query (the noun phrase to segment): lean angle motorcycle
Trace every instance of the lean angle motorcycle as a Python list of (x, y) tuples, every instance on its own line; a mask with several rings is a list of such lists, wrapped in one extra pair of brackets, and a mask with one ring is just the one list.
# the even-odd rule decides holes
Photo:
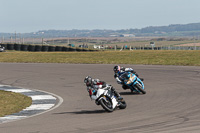
[(114, 94), (112, 90), (111, 89), (112, 86), (110, 85), (106, 85), (106, 87), (97, 89), (97, 90), (90, 88), (88, 90), (90, 96), (92, 100), (95, 100), (95, 102), (97, 105), (101, 105), (103, 109), (104, 109), (109, 112), (113, 112), (116, 108), (123, 109), (125, 109), (127, 105), (126, 106), (126, 102), (122, 99), (119, 100)]
[(134, 92), (146, 94), (146, 92), (144, 88), (144, 84), (141, 80), (141, 79), (137, 77), (134, 73), (128, 72), (123, 73), (120, 77), (120, 78), (124, 85), (126, 85), (129, 89), (130, 87), (131, 92)]

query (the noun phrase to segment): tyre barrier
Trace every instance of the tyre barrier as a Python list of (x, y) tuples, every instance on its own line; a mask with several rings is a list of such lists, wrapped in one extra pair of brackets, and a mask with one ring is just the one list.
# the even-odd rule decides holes
[(83, 49), (81, 48), (76, 48), (76, 51), (79, 52), (83, 51)]
[(43, 52), (47, 52), (49, 48), (49, 46), (47, 45), (43, 45), (41, 51)]
[(67, 52), (65, 51), (69, 51), (69, 48), (64, 46), (62, 47), (62, 51)]
[(14, 50), (14, 44), (7, 44), (7, 49), (10, 50)]
[(35, 45), (29, 45), (28, 47), (28, 51), (34, 52), (35, 50)]
[(70, 48), (68, 48), (70, 52), (72, 51), (76, 51), (76, 49), (74, 48), (68, 47)]
[(28, 49), (29, 45), (23, 44), (21, 46), (21, 51), (28, 51)]
[[(51, 51), (49, 52), (60, 51), (65, 51), (63, 52), (69, 51), (86, 52), (90, 51), (91, 52), (96, 52), (100, 50), (96, 49), (80, 48), (79, 47), (75, 48), (76, 47), (59, 46), (55, 46), (54, 44), (54, 46), (44, 45), (40, 46), (42, 45), (38, 45), (34, 46), (36, 45), (21, 44), (17, 44), (7, 43), (5, 44), (0, 44), (0, 45), (4, 46), (6, 50), (10, 50), (25, 51), (39, 51), (46, 52)], [(200, 50), (200, 47), (191, 46), (189, 47), (190, 46), (178, 47), (179, 46), (174, 47), (168, 46), (164, 46), (166, 47), (133, 47), (132, 50)], [(119, 50), (122, 49), (118, 47), (115, 49)], [(41, 51), (40, 49), (41, 46)], [(37, 48), (35, 47), (37, 46)]]
[(11, 44), (7, 43), (9, 44), (0, 44), (5, 47), (6, 50), (11, 50), (22, 51), (39, 52), (56, 52), (54, 51), (58, 52), (56, 51), (65, 52), (70, 52), (68, 51), (72, 52), (74, 51), (81, 52), (95, 51), (97, 50), (92, 50), (85, 48), (73, 47), (61, 46), (57, 46), (41, 45), (36, 45), (20, 44)]
[(83, 52), (87, 52), (92, 50), (90, 49), (83, 48)]
[(49, 51), (50, 52), (54, 52), (56, 47), (54, 46), (49, 46), (48, 52)]
[(14, 50), (19, 51), (21, 50), (21, 44), (14, 44)]
[(35, 51), (38, 52), (40, 52), (42, 50), (42, 46), (40, 45), (36, 45), (35, 47)]
[[(89, 49), (90, 52), (94, 52), (96, 50)], [(98, 51), (97, 49), (96, 51)]]
[(60, 46), (56, 46), (55, 49), (55, 51), (62, 51), (62, 48), (64, 47)]

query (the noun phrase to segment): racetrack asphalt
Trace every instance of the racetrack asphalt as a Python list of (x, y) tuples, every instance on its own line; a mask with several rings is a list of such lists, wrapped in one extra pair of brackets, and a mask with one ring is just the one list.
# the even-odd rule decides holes
[[(144, 78), (144, 83), (147, 94), (143, 95), (133, 94), (128, 90), (123, 90), (120, 85), (117, 84), (113, 76), (113, 70), (114, 65), (109, 64), (105, 65), (101, 64), (65, 64), (21, 63), (0, 63), (0, 68), (1, 72), (0, 77), (0, 84), (5, 85), (15, 86), (49, 92), (62, 97), (63, 103), (57, 108), (48, 112), (29, 118), (11, 122), (0, 124), (0, 132), (5, 133), (132, 133), (136, 132), (143, 133), (200, 133), (200, 127), (200, 67), (188, 66), (177, 66), (143, 65), (122, 65), (125, 67), (132, 67), (138, 73), (141, 78)], [(103, 110), (101, 106), (97, 106), (89, 97), (86, 88), (83, 83), (84, 78), (88, 75), (103, 80), (112, 85), (113, 85), (125, 100), (127, 104), (127, 108), (123, 110), (118, 109), (111, 113), (108, 113)]]

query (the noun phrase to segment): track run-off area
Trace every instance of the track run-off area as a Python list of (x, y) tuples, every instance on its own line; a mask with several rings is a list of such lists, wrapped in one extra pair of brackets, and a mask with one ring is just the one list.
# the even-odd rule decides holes
[[(120, 65), (126, 67), (131, 67), (138, 73), (141, 78), (144, 78), (144, 83), (147, 94), (143, 95), (133, 94), (128, 90), (123, 90), (120, 85), (116, 83), (113, 74), (113, 67), (117, 64), (69, 64), (17, 63), (0, 63), (1, 74), (0, 75), (0, 84), (42, 91), (57, 95), (63, 99), (62, 103), (59, 107), (36, 116), (28, 118), (0, 124), (0, 132), (5, 133), (133, 133), (137, 132), (142, 133), (200, 133), (200, 67), (194, 66), (172, 66), (150, 65)], [(98, 78), (114, 86), (127, 103), (127, 108), (123, 110), (118, 109), (111, 113), (108, 113), (103, 110), (101, 106), (97, 106), (90, 98), (83, 82), (84, 78), (89, 75), (94, 78)]]

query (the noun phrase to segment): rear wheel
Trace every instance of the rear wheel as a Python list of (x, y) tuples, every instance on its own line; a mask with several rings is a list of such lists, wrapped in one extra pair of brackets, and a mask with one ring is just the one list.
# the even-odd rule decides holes
[(125, 101), (124, 100), (120, 102), (119, 108), (121, 109), (125, 109), (126, 107), (127, 106)]
[[(111, 102), (111, 99), (106, 97), (106, 100), (103, 98), (99, 101), (102, 107), (104, 108), (105, 110), (109, 112), (113, 112), (114, 109), (113, 109), (112, 102)], [(106, 101), (107, 100), (107, 101)]]
[(137, 84), (134, 86), (136, 86), (138, 90), (144, 94), (146, 94), (146, 91), (143, 89), (142, 88), (141, 84)]

